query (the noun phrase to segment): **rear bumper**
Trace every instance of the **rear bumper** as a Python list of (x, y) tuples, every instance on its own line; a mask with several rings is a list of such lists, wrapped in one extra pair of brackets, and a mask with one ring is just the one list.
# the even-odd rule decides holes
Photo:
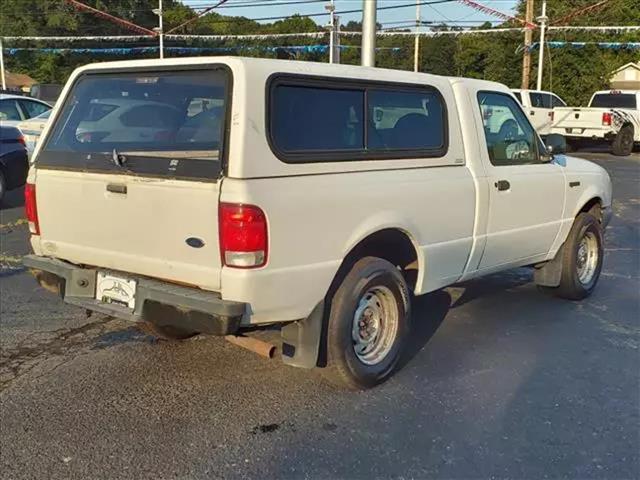
[(609, 129), (592, 128), (574, 127), (570, 128), (558, 127), (552, 127), (551, 133), (562, 135), (570, 139), (586, 139), (610, 141), (614, 139), (617, 133), (616, 131)]
[(246, 303), (223, 300), (219, 294), (182, 286), (125, 273), (119, 273), (124, 277), (137, 280), (135, 308), (131, 309), (120, 305), (104, 303), (95, 298), (97, 268), (84, 268), (61, 260), (35, 255), (30, 255), (23, 258), (24, 265), (32, 269), (39, 283), (48, 290), (58, 292), (65, 302), (90, 310), (131, 321), (147, 321), (155, 324), (180, 326), (201, 333), (224, 335), (235, 333), (238, 329), (241, 321), (247, 310)]

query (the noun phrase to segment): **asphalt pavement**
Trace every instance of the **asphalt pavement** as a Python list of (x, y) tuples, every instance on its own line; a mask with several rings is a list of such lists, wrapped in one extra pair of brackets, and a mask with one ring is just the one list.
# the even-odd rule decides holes
[(419, 298), (414, 312), (417, 328), (406, 365), (389, 382), (371, 391), (356, 393), (337, 391), (325, 384), (316, 372), (285, 367), (279, 360), (268, 361), (214, 337), (197, 337), (181, 343), (157, 342), (126, 322), (97, 315), (89, 317), (38, 287), (21, 265), (21, 257), (30, 251), (20, 192), (11, 192), (0, 214), (0, 476), (5, 479), (190, 478), (569, 478), (638, 479), (640, 470), (640, 153), (622, 159), (607, 154), (582, 152), (577, 155), (596, 161), (608, 170), (614, 183), (614, 217), (606, 235), (606, 256), (601, 280), (593, 296), (582, 302), (563, 301), (538, 292), (528, 269), (519, 269), (462, 284)]

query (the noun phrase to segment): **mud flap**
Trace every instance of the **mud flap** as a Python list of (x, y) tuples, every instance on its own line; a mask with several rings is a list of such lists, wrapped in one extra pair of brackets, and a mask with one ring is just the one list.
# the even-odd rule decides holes
[(540, 265), (534, 266), (534, 281), (537, 285), (545, 287), (558, 287), (560, 284), (562, 272), (562, 259), (565, 245), (563, 244), (557, 252), (553, 259)]
[(324, 312), (324, 300), (318, 304), (307, 318), (288, 324), (281, 329), (282, 341), (282, 355), (283, 363), (292, 366), (309, 369), (317, 366), (322, 332)]

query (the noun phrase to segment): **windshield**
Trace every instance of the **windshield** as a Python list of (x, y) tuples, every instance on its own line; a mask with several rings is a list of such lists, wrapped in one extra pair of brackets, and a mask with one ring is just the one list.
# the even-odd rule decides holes
[(623, 94), (609, 93), (607, 94), (596, 94), (593, 98), (590, 106), (596, 108), (613, 108), (636, 109), (636, 95), (632, 94)]
[(115, 151), (132, 156), (143, 155), (150, 158), (170, 158), (218, 160), (222, 148), (227, 75), (219, 70), (194, 71), (94, 74), (84, 76), (76, 84), (67, 100), (44, 149), (45, 152), (105, 153)]

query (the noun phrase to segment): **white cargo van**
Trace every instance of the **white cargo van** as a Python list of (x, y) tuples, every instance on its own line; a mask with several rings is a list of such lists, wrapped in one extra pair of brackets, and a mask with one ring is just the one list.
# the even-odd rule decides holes
[[(159, 337), (184, 338), (197, 333), (236, 334), (252, 326), (281, 324), (284, 362), (301, 367), (319, 367), (333, 381), (349, 388), (369, 388), (387, 379), (395, 369), (413, 325), (424, 320), (411, 317), (412, 298), (457, 282), (515, 267), (532, 266), (537, 284), (562, 297), (577, 300), (591, 294), (598, 280), (603, 260), (603, 232), (611, 213), (611, 186), (608, 174), (597, 165), (564, 155), (562, 137), (549, 136), (547, 148), (506, 86), (490, 82), (353, 66), (227, 57), (132, 61), (85, 66), (72, 75), (37, 148), (26, 191), (26, 205), (34, 254), (24, 259), (42, 285), (59, 292), (64, 300), (79, 307), (147, 324)], [(503, 124), (490, 129), (492, 111), (502, 111)]]

